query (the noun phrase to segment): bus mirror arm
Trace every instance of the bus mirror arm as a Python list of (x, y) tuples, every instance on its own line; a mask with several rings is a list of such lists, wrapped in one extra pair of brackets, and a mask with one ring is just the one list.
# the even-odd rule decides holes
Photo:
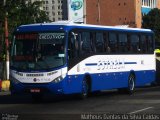
[(74, 37), (75, 40), (76, 38), (76, 36), (79, 35), (73, 32), (71, 32)]

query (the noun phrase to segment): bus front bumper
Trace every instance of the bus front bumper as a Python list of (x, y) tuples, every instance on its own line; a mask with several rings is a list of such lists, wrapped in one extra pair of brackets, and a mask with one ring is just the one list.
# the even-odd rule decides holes
[(51, 83), (42, 83), (44, 84), (38, 83), (33, 84), (35, 83), (15, 83), (11, 82), (10, 91), (11, 89), (11, 94), (15, 94), (30, 93), (49, 93), (57, 95), (58, 94), (64, 94), (62, 85), (63, 87), (63, 83), (62, 81), (58, 83), (49, 82)]

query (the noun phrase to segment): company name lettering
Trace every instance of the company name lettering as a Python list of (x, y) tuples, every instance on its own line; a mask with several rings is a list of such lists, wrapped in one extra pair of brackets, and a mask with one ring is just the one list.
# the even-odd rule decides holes
[(101, 60), (98, 61), (97, 68), (98, 70), (111, 69), (124, 69), (125, 67), (124, 60), (116, 59), (110, 59), (106, 60), (103, 61)]
[(64, 33), (41, 33), (40, 35), (39, 33), (39, 37), (40, 41), (41, 39), (45, 40), (58, 39), (63, 39), (64, 37)]

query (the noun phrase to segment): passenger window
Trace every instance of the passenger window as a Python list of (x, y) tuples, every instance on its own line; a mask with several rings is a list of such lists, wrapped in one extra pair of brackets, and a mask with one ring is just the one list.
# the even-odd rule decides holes
[(153, 45), (154, 47), (153, 42), (153, 37), (151, 36), (147, 36), (148, 44), (148, 51), (149, 53), (153, 53), (154, 49), (154, 48)]
[(134, 53), (139, 53), (140, 51), (139, 43), (139, 39), (138, 35), (131, 35), (131, 42), (130, 51)]
[(79, 56), (79, 53), (80, 49), (79, 48), (81, 47), (79, 47), (81, 36), (80, 38), (81, 34), (82, 33), (76, 33), (72, 32), (71, 31), (70, 36), (68, 47), (68, 50), (69, 58), (74, 58)]
[(140, 45), (141, 49), (141, 53), (147, 53), (147, 41), (148, 43), (147, 38), (144, 34), (143, 36), (142, 34), (141, 39)]
[(114, 33), (109, 33), (109, 45), (111, 53), (116, 53), (118, 51), (117, 38), (116, 34)]
[(128, 51), (127, 48), (127, 35), (125, 34), (119, 34), (119, 49), (120, 53), (124, 53)]
[(104, 43), (103, 34), (101, 33), (96, 33), (96, 43), (95, 41), (96, 51), (97, 53), (101, 53), (104, 52)]
[(108, 33), (107, 32), (103, 34), (104, 42), (104, 48), (106, 53), (110, 53), (110, 49), (108, 39)]
[(83, 32), (82, 35), (81, 46), (82, 52), (83, 54), (87, 54), (91, 52), (92, 52), (91, 41), (90, 37), (90, 33), (88, 32)]

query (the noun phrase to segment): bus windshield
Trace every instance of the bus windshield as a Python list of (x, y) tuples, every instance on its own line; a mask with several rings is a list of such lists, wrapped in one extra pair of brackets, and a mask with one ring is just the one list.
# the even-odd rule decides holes
[(43, 33), (18, 33), (14, 35), (13, 46), (11, 54), (12, 59), (11, 63), (11, 67), (22, 70), (29, 70), (27, 69), (34, 70), (43, 70), (55, 68), (60, 66), (64, 65), (66, 60), (65, 45), (65, 33), (63, 32), (55, 32), (47, 33), (49, 32), (45, 32)]

